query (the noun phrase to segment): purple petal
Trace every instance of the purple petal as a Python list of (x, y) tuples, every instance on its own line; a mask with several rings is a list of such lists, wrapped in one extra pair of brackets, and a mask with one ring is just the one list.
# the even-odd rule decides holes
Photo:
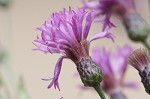
[(85, 2), (85, 0), (81, 0), (81, 1), (84, 5), (84, 8), (95, 9), (99, 9), (100, 4), (96, 1), (95, 3), (95, 1)]
[(139, 85), (137, 82), (129, 81), (131, 82), (125, 82), (123, 85), (123, 87), (136, 89), (140, 86)]
[(79, 34), (77, 30), (77, 23), (76, 22), (77, 18), (78, 17), (74, 16), (72, 18), (72, 29), (74, 33), (75, 38), (78, 40), (79, 40), (80, 36), (79, 38)]
[(126, 45), (121, 48), (118, 48), (118, 57), (123, 57), (121, 58), (125, 60), (124, 61), (121, 65), (120, 63), (121, 69), (120, 67), (120, 72), (124, 73), (126, 71), (128, 64), (128, 57), (131, 53), (132, 52), (132, 48), (130, 46)]
[(113, 42), (114, 40), (114, 35), (110, 33), (106, 32), (103, 32), (99, 33), (95, 35), (87, 41), (91, 42), (98, 39), (105, 38), (110, 38)]
[(63, 57), (63, 56), (59, 58), (55, 67), (54, 72), (54, 76), (51, 82), (48, 87), (48, 89), (52, 87), (54, 85), (55, 90), (56, 88), (57, 87), (60, 92), (60, 88), (59, 85), (58, 80), (60, 73), (62, 65), (62, 62), (65, 57)]
[(105, 48), (96, 48), (92, 51), (93, 55), (92, 53), (92, 59), (98, 64), (99, 68), (103, 71), (104, 75), (107, 74), (105, 75), (112, 74), (112, 70), (111, 65), (109, 62), (109, 58), (110, 54), (111, 53), (107, 52)]
[(95, 14), (94, 16), (94, 14), (96, 13), (92, 12), (88, 14), (86, 18), (86, 22), (84, 28), (82, 36), (82, 38), (85, 38), (86, 39), (88, 35), (91, 25), (94, 19)]
[(119, 54), (127, 58), (128, 58), (128, 57), (131, 53), (133, 50), (130, 46), (126, 45), (122, 48), (118, 48), (118, 50)]
[(38, 50), (42, 51), (46, 53), (49, 52), (47, 48), (47, 46), (42, 45), (38, 45), (34, 43), (33, 44), (38, 48), (32, 49), (34, 50)]
[(48, 31), (44, 28), (37, 28), (37, 30), (39, 30), (47, 34), (48, 36), (50, 34), (49, 31)]
[(110, 17), (110, 15), (106, 15), (103, 21), (102, 20), (103, 26), (102, 31), (106, 31), (112, 28), (112, 27), (116, 27), (110, 20), (111, 15)]
[(62, 52), (60, 49), (51, 47), (47, 47), (48, 52), (52, 53), (50, 54), (54, 53), (58, 53)]
[(108, 58), (110, 58), (110, 62), (113, 73), (115, 76), (120, 75), (121, 77), (121, 74), (124, 74), (125, 69), (126, 71), (127, 65), (123, 65), (127, 63), (126, 59), (123, 58), (125, 57), (118, 55), (114, 55), (116, 54), (111, 53), (110, 57)]

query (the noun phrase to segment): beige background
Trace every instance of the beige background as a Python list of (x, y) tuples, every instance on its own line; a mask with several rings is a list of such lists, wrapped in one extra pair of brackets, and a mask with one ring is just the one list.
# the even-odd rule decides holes
[[(75, 8), (81, 6), (80, 0), (13, 0), (9, 11), (5, 12), (1, 7), (0, 10), (0, 42), (11, 51), (11, 62), (13, 69), (14, 76), (18, 81), (18, 75), (22, 75), (24, 78), (28, 93), (31, 99), (59, 99), (62, 95), (64, 98), (62, 99), (100, 99), (96, 92), (88, 91), (81, 91), (77, 86), (82, 83), (79, 78), (74, 78), (74, 74), (76, 71), (76, 67), (72, 61), (68, 60), (64, 60), (62, 69), (61, 74), (59, 80), (61, 91), (56, 90), (52, 89), (47, 89), (48, 82), (42, 81), (41, 78), (52, 77), (53, 75), (53, 70), (57, 60), (60, 55), (53, 54), (53, 55), (49, 54), (45, 54), (39, 51), (31, 51), (35, 47), (32, 43), (36, 36), (35, 29), (43, 24), (45, 20), (49, 17), (52, 12), (58, 11), (63, 8), (67, 8), (70, 6)], [(91, 43), (91, 49), (97, 45), (100, 46), (104, 46), (108, 48), (108, 49), (113, 48), (113, 49), (117, 46), (122, 46), (125, 44), (129, 44), (135, 49), (143, 46), (138, 43), (134, 43), (129, 40), (126, 33), (119, 20), (114, 18), (113, 22), (119, 26), (115, 29), (110, 30), (116, 35), (116, 41), (117, 42), (113, 43), (109, 40), (99, 40)], [(140, 88), (135, 90), (129, 89), (124, 89), (125, 94), (127, 95), (129, 99), (146, 99), (150, 98), (150, 96), (145, 93), (142, 84), (140, 83), (140, 79), (136, 70), (130, 67), (126, 75), (126, 80), (133, 80), (139, 83)], [(142, 16), (145, 20), (149, 21), (149, 16), (148, 11), (147, 0), (136, 0), (137, 2), (136, 6), (138, 11)], [(100, 31), (101, 29), (99, 24), (93, 24), (89, 37), (96, 33)], [(10, 22), (11, 20), (12, 24), (6, 24), (7, 28), (4, 31), (4, 23), (2, 23), (6, 21)], [(9, 81), (6, 71), (5, 67), (2, 71), (5, 77), (6, 75), (6, 80)], [(15, 87), (8, 84), (11, 90)], [(11, 32), (9, 35), (4, 32)], [(9, 17), (5, 16), (9, 13)], [(8, 30), (10, 27), (11, 31)], [(7, 40), (9, 39), (9, 43)], [(9, 36), (8, 39), (7, 35)]]

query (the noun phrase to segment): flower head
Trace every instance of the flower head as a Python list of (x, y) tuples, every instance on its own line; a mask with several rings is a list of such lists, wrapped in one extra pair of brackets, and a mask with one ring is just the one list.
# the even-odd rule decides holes
[(130, 64), (140, 72), (142, 72), (145, 68), (145, 67), (149, 66), (147, 67), (150, 67), (150, 56), (149, 52), (145, 49), (138, 49), (134, 51), (129, 57), (129, 64)]
[(139, 71), (139, 74), (141, 78), (141, 82), (142, 82), (145, 88), (145, 90), (149, 95), (150, 93), (150, 56), (149, 52), (145, 49), (138, 49), (134, 51), (129, 57), (129, 64), (130, 64)]
[(103, 28), (104, 31), (106, 29), (104, 28), (111, 27), (113, 26), (114, 28), (115, 26), (110, 20), (110, 18), (112, 14), (116, 14), (120, 16), (122, 16), (126, 14), (126, 12), (127, 12), (132, 9), (134, 9), (134, 0), (91, 0), (88, 2), (84, 1), (86, 0), (80, 0), (82, 1), (84, 5), (83, 7), (87, 9), (90, 9), (97, 12), (97, 16), (104, 15), (105, 18), (102, 21), (104, 25)]
[(128, 46), (127, 45), (121, 48), (118, 48), (117, 52), (115, 53), (106, 51), (105, 48), (97, 49), (99, 48), (94, 49), (93, 52), (92, 56), (93, 60), (97, 63), (99, 67), (102, 71), (104, 75), (102, 83), (103, 88), (105, 91), (106, 92), (111, 95), (113, 91), (114, 94), (117, 91), (121, 91), (120, 88), (125, 86), (128, 85), (133, 85), (130, 83), (127, 84), (127, 83), (122, 80), (124, 80), (124, 76), (126, 69), (127, 71), (127, 67), (128, 55), (131, 53), (132, 49)]
[(36, 28), (41, 31), (41, 37), (38, 37), (37, 35), (37, 39), (34, 41), (40, 44), (35, 44), (36, 48), (33, 50), (38, 50), (42, 51), (46, 53), (59, 53), (63, 54), (63, 56), (59, 58), (57, 63), (55, 67), (54, 74), (54, 78), (53, 76), (52, 81), (48, 87), (49, 88), (53, 85), (59, 89), (59, 86), (58, 79), (61, 69), (62, 64), (62, 60), (65, 58), (69, 58), (70, 59), (74, 62), (76, 63), (80, 61), (83, 57), (89, 57), (89, 48), (90, 42), (91, 42), (97, 39), (104, 38), (109, 38), (113, 39), (112, 36), (112, 34), (107, 31), (102, 32), (95, 35), (92, 38), (88, 39), (87, 38), (90, 28), (95, 16), (95, 12), (91, 11), (92, 12), (88, 12), (83, 9), (79, 9), (75, 10), (70, 8), (68, 12), (66, 9), (62, 9), (64, 10), (57, 13), (57, 12), (52, 14), (50, 18), (45, 22), (43, 27), (41, 28)]

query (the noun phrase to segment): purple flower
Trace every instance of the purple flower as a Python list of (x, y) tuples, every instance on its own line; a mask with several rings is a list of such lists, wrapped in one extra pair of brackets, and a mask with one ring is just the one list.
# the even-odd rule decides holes
[(112, 14), (116, 14), (122, 16), (123, 16), (127, 13), (125, 12), (132, 11), (134, 8), (135, 10), (134, 4), (134, 0), (91, 0), (88, 2), (84, 1), (86, 0), (81, 0), (84, 5), (83, 8), (90, 9), (97, 12), (97, 15), (96, 16), (104, 15), (104, 19), (101, 21), (104, 25), (103, 26), (103, 30), (107, 29), (105, 28), (115, 27), (115, 26), (111, 21), (110, 23), (110, 18)]
[(60, 73), (63, 59), (66, 58), (70, 59), (74, 62), (76, 63), (81, 60), (81, 58), (85, 57), (89, 57), (89, 48), (90, 42), (91, 42), (97, 39), (104, 38), (109, 38), (113, 39), (112, 34), (107, 31), (107, 30), (101, 33), (99, 33), (88, 39), (87, 38), (90, 28), (95, 16), (95, 12), (91, 11), (92, 12), (88, 12), (83, 9), (79, 9), (75, 10), (70, 8), (68, 12), (66, 9), (62, 9), (64, 10), (57, 13), (57, 12), (52, 14), (50, 18), (44, 23), (43, 27), (37, 29), (41, 31), (41, 37), (38, 37), (37, 35), (37, 39), (34, 41), (40, 44), (34, 44), (37, 48), (33, 49), (42, 51), (46, 53), (60, 53), (64, 56), (61, 56), (58, 60), (54, 70), (54, 78), (53, 76), (52, 81), (49, 85), (48, 88), (50, 88), (54, 85), (55, 89), (57, 87), (60, 91), (58, 80)]
[(106, 49), (104, 48), (97, 49), (99, 48), (94, 49), (92, 55), (92, 59), (97, 63), (99, 67), (102, 71), (104, 75), (103, 76), (102, 86), (105, 92), (106, 92), (111, 95), (113, 91), (113, 93), (116, 91), (121, 91), (121, 89), (119, 88), (126, 86), (131, 87), (135, 87), (135, 85), (134, 84), (130, 82), (131, 83), (127, 82), (129, 83), (123, 81), (124, 79), (125, 73), (127, 69), (128, 63), (128, 57), (130, 54), (132, 50), (129, 46), (126, 45), (126, 46), (117, 49), (117, 52), (113, 53), (112, 51), (106, 51)]

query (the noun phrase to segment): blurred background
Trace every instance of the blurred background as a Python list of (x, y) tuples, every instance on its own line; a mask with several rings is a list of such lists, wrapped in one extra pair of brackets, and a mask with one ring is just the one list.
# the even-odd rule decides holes
[[(64, 99), (100, 99), (96, 92), (87, 90), (87, 91), (80, 90), (77, 85), (83, 84), (79, 78), (75, 77), (75, 73), (77, 72), (75, 64), (69, 60), (64, 60), (62, 70), (60, 75), (59, 80), (61, 91), (55, 90), (54, 88), (46, 89), (50, 81), (42, 81), (41, 78), (52, 77), (55, 64), (60, 55), (54, 54), (53, 55), (44, 53), (39, 51), (35, 51), (31, 50), (36, 47), (32, 43), (35, 38), (36, 40), (36, 28), (41, 27), (44, 22), (51, 14), (51, 13), (60, 11), (63, 8), (69, 8), (69, 6), (75, 8), (83, 6), (79, 0), (11, 0), (8, 8), (1, 6), (0, 9), (0, 49), (6, 52), (6, 56), (8, 56), (7, 62), (4, 62), (4, 64), (0, 64), (0, 72), (4, 82), (7, 86), (9, 90), (11, 98), (15, 99), (17, 93), (19, 92), (15, 90), (18, 86), (21, 78), (23, 82), (27, 96), (31, 99), (60, 99), (61, 96)], [(119, 27), (111, 29), (111, 32), (116, 36), (115, 43), (111, 41), (106, 39), (98, 40), (91, 44), (90, 50), (97, 46), (101, 47), (104, 46), (108, 49), (114, 49), (119, 46), (123, 47), (126, 43), (135, 49), (144, 47), (142, 44), (133, 42), (129, 39), (125, 30), (121, 23), (121, 21), (114, 17), (112, 21)], [(130, 65), (126, 74), (126, 80), (133, 80), (139, 84), (139, 88), (135, 90), (133, 89), (125, 89), (123, 90), (129, 99), (142, 99), (140, 98), (148, 99), (150, 96), (146, 93), (138, 75), (138, 72), (132, 67)], [(147, 22), (150, 23), (150, 18), (148, 8), (148, 0), (137, 0), (136, 5), (136, 9)], [(101, 24), (97, 23), (94, 23), (90, 31), (89, 37), (101, 31)]]

